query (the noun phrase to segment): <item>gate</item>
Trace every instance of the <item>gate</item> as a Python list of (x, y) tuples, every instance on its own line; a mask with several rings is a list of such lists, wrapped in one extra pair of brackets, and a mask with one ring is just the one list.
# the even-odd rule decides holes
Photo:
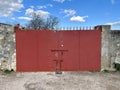
[(17, 65), (17, 71), (54, 71), (58, 70), (67, 71), (79, 71), (100, 70), (100, 56), (101, 50), (100, 52), (101, 46), (101, 30), (77, 30), (67, 31), (69, 30), (64, 31), (42, 30), (16, 30), (16, 52), (17, 58), (16, 56), (17, 62), (16, 67)]

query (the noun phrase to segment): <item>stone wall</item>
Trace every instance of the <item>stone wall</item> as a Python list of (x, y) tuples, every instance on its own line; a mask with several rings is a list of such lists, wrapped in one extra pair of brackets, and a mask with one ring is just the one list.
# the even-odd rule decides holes
[(7, 69), (5, 68), (9, 69), (13, 69), (16, 70), (16, 54), (15, 51), (16, 53), (15, 48), (15, 36), (14, 27), (11, 25), (0, 23), (0, 69)]
[(110, 48), (110, 57), (111, 63), (111, 67), (114, 67), (113, 63), (116, 62), (114, 63), (119, 63), (120, 65), (120, 30), (112, 30), (110, 33), (111, 37)]
[(120, 30), (111, 30), (111, 26), (109, 25), (102, 25), (100, 26), (96, 26), (98, 27), (102, 27), (101, 42), (101, 70), (108, 69), (113, 69), (114, 67), (114, 63), (117, 62), (115, 63), (120, 63)]

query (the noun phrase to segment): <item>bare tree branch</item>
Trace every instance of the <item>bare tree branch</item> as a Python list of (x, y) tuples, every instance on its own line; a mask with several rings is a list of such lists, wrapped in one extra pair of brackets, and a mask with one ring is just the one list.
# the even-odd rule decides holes
[(34, 13), (32, 18), (33, 19), (29, 21), (27, 27), (27, 29), (31, 29), (40, 30), (51, 30), (55, 29), (55, 26), (58, 25), (59, 21), (57, 17), (51, 16), (47, 17), (49, 18), (44, 19), (40, 17), (41, 16)]

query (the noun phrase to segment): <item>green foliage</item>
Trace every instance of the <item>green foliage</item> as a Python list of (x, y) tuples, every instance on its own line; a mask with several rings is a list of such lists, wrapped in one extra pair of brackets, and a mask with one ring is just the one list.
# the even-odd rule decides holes
[(120, 71), (120, 64), (119, 63), (115, 63), (115, 67), (117, 71)]
[(9, 74), (15, 71), (13, 69), (9, 70), (10, 69), (6, 69), (2, 71), (6, 74)]

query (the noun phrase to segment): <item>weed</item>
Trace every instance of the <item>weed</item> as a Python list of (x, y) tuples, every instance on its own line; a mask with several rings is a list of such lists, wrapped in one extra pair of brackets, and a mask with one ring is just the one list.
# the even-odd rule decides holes
[(13, 69), (9, 70), (10, 69), (6, 69), (2, 71), (6, 74), (9, 74), (15, 71)]
[(118, 63), (114, 63), (115, 69), (118, 71), (120, 71), (120, 64)]

